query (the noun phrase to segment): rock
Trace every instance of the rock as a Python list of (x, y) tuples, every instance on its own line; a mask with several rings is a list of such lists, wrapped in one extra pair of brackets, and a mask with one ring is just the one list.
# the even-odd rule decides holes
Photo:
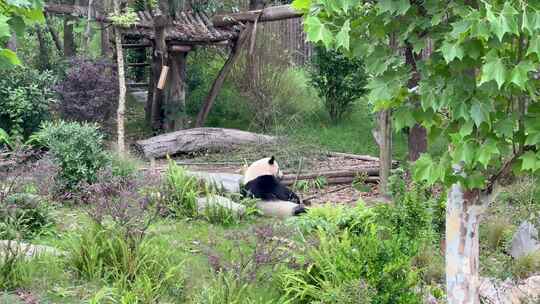
[(239, 215), (243, 215), (245, 212), (245, 206), (234, 202), (228, 198), (216, 195), (210, 195), (212, 196), (198, 198), (197, 203), (199, 211), (200, 212), (204, 210), (210, 206), (220, 206), (231, 210)]
[(511, 249), (510, 253), (512, 257), (517, 258), (534, 252), (540, 250), (540, 244), (538, 240), (538, 230), (534, 226), (534, 225), (526, 221), (524, 221), (519, 227), (512, 239)]
[(188, 171), (187, 174), (195, 177), (202, 180), (211, 185), (215, 186), (224, 190), (231, 193), (240, 193), (240, 184), (244, 176), (238, 174), (224, 173), (199, 172), (192, 171)]
[(518, 282), (513, 282), (510, 280), (502, 281), (492, 278), (481, 278), (479, 290), (480, 296), (483, 303), (492, 304), (508, 304), (535, 303), (530, 301), (536, 301), (540, 299), (540, 275), (533, 276)]
[(256, 204), (257, 208), (261, 211), (264, 216), (281, 218), (283, 219), (291, 217), (295, 215), (295, 211), (299, 208), (303, 208), (303, 205), (299, 205), (293, 202), (277, 200), (271, 201), (260, 201)]
[(25, 254), (27, 258), (31, 258), (42, 254), (46, 254), (58, 256), (65, 255), (65, 253), (53, 247), (42, 245), (35, 245), (22, 242), (2, 240), (0, 240), (0, 255), (4, 253), (7, 249), (9, 244), (13, 250), (17, 250)]

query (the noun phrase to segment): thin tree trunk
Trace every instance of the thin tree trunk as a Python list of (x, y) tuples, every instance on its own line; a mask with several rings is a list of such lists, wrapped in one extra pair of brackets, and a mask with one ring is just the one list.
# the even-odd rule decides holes
[[(117, 114), (117, 125), (118, 147), (118, 151), (121, 155), (125, 153), (125, 146), (124, 123), (125, 110), (126, 88), (124, 68), (124, 60), (122, 44), (121, 33), (119, 28), (116, 28), (114, 32), (115, 32), (115, 36), (116, 52), (118, 71), (119, 91), (119, 100)], [(120, 5), (119, 0), (114, 0), (114, 10), (116, 14), (120, 14)]]
[(44, 17), (45, 15), (46, 25), (48, 30), (51, 35), (53, 41), (57, 50), (59, 55), (62, 56), (63, 56), (63, 45), (56, 32), (52, 24), (50, 19), (51, 17), (47, 14), (45, 12)]
[(43, 29), (40, 25), (36, 26), (36, 32), (38, 40), (39, 50), (39, 57), (40, 63), (39, 65), (41, 70), (45, 70), (50, 68), (49, 56), (49, 52), (47, 44), (43, 33)]
[(408, 159), (414, 162), (419, 158), (421, 154), (427, 151), (427, 132), (425, 128), (419, 124), (415, 124), (410, 130), (408, 136)]
[(480, 216), (484, 210), (478, 202), (478, 197), (469, 192), (465, 192), (460, 184), (454, 184), (449, 192), (446, 210), (446, 276), (448, 304), (475, 304), (479, 303), (479, 240), (479, 229)]
[(69, 16), (65, 16), (64, 19), (64, 50), (63, 52), (65, 57), (70, 58), (68, 57), (72, 57), (76, 55), (76, 49), (73, 28), (73, 22), (76, 22), (75, 21), (74, 17)]
[[(109, 59), (112, 58), (112, 53), (110, 37), (110, 29), (108, 25), (104, 23), (100, 23), (100, 32), (101, 56)], [(110, 11), (110, 1), (108, 0), (96, 1), (96, 9), (104, 15), (108, 14)]]
[(93, 0), (88, 0), (88, 10), (87, 23), (85, 33), (85, 43), (86, 49), (88, 49), (90, 45), (91, 41), (91, 26), (92, 10)]
[(15, 52), (17, 51), (17, 36), (15, 32), (12, 32), (10, 37), (7, 43), (6, 47), (12, 51)]
[(373, 135), (376, 141), (379, 146), (380, 154), (379, 158), (380, 160), (380, 171), (379, 175), (380, 177), (379, 192), (383, 195), (388, 195), (388, 180), (392, 164), (392, 143), (391, 120), (391, 115), (390, 110), (383, 110), (378, 113), (378, 126), (373, 131)]
[[(415, 124), (410, 130), (408, 134), (408, 159), (413, 162), (419, 158), (421, 154), (427, 151), (427, 132), (425, 128), (419, 124)], [(413, 53), (413, 49), (412, 45), (408, 44), (405, 50), (405, 54), (406, 64), (410, 66), (412, 70), (412, 75), (408, 82), (408, 88), (413, 89), (417, 87), (420, 80), (420, 73), (418, 72), (416, 62), (422, 59), (422, 56), (416, 55)], [(413, 96), (413, 105), (417, 107), (419, 106), (419, 103), (415, 96)], [(426, 54), (426, 58), (430, 55)]]

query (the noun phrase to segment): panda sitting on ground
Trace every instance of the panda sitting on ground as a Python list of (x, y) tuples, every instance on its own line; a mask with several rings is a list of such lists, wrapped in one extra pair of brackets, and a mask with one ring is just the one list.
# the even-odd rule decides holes
[(278, 200), (285, 201), (289, 201), (298, 204), (293, 211), (293, 215), (296, 215), (307, 212), (304, 206), (300, 201), (299, 197), (287, 187), (280, 183), (279, 179), (281, 179), (283, 175), (273, 155), (272, 157), (258, 160), (251, 164), (246, 170), (244, 174), (244, 185), (242, 189), (242, 195), (245, 197), (253, 197), (258, 198), (264, 201)]

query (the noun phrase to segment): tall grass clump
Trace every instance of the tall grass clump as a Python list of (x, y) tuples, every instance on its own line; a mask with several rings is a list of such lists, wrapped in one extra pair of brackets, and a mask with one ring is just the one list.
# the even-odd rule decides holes
[(12, 290), (20, 287), (26, 283), (30, 278), (30, 270), (27, 264), (26, 257), (26, 251), (14, 241), (7, 241), (9, 242), (0, 244), (0, 290)]
[(165, 176), (163, 193), (164, 205), (173, 216), (181, 216), (195, 218), (198, 214), (197, 199), (201, 192), (201, 185), (197, 179), (197, 178), (188, 175), (185, 169), (181, 167), (173, 160), (169, 158), (168, 165)]
[(181, 292), (183, 281), (180, 265), (174, 263), (170, 254), (163, 245), (157, 243), (147, 235), (147, 231), (151, 224), (158, 218), (162, 208), (159, 203), (153, 204), (149, 196), (152, 192), (145, 189), (147, 181), (160, 181), (153, 176), (134, 176), (128, 179), (113, 174), (112, 169), (101, 171), (97, 182), (85, 185), (83, 198), (90, 207), (88, 211), (91, 221), (89, 226), (70, 240), (69, 254), (69, 264), (81, 278), (94, 281), (103, 280), (115, 289), (116, 298), (129, 297), (135, 297), (137, 301), (129, 303), (152, 303), (159, 302), (162, 297), (171, 296), (178, 296)]
[(91, 183), (96, 181), (97, 173), (107, 162), (107, 156), (104, 151), (103, 140), (103, 136), (96, 124), (58, 121), (44, 123), (37, 135), (37, 140), (48, 148), (54, 157), (54, 159), (60, 169), (57, 180), (64, 190), (76, 190), (81, 181)]
[(0, 240), (30, 239), (43, 234), (47, 232), (54, 222), (50, 213), (50, 208), (44, 198), (31, 192), (34, 190), (32, 185), (22, 180), (27, 176), (33, 172), (24, 167), (20, 167), (8, 172), (0, 172)]

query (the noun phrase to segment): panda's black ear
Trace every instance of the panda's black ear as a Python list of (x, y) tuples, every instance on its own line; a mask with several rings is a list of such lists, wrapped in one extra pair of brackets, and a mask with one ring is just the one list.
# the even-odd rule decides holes
[(274, 156), (271, 156), (270, 161), (269, 159), (269, 164), (272, 165), (273, 165), (275, 160)]

